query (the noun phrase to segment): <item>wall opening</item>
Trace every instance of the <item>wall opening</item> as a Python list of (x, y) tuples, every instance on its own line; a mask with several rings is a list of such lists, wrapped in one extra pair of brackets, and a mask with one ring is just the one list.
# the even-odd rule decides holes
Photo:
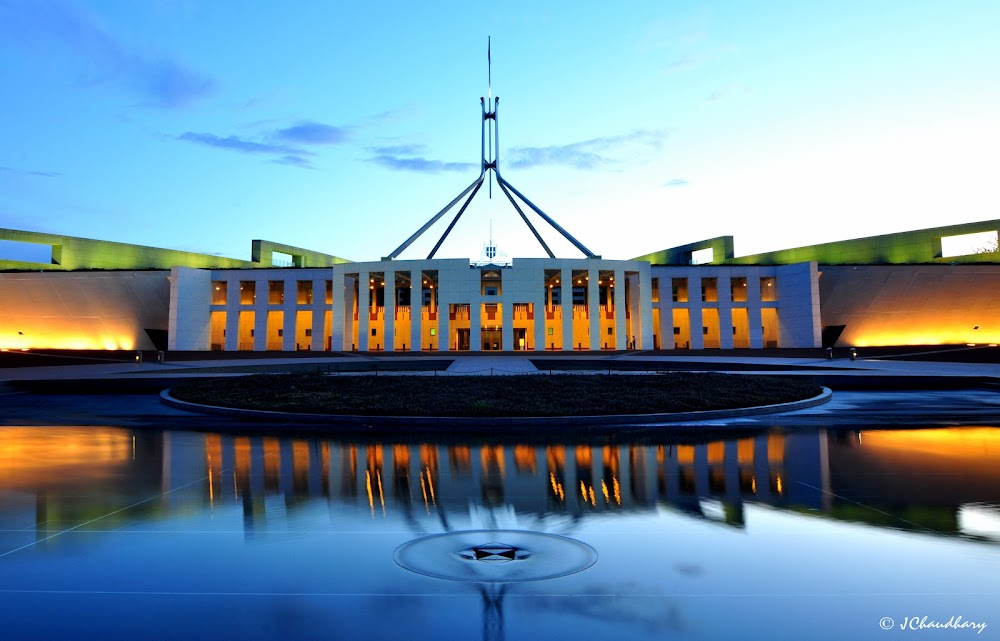
[(941, 254), (943, 258), (989, 253), (1000, 251), (998, 231), (989, 231), (943, 237), (941, 239)]
[(691, 253), (691, 264), (694, 265), (711, 264), (714, 259), (714, 249), (712, 247), (696, 250)]
[(8, 240), (0, 240), (0, 260), (46, 264), (53, 264), (53, 245)]

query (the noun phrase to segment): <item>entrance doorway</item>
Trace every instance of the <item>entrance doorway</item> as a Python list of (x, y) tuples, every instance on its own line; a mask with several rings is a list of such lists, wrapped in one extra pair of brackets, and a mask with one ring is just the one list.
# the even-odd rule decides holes
[(470, 351), (470, 337), (471, 329), (457, 329), (457, 351)]
[(482, 351), (494, 351), (502, 349), (501, 329), (490, 329), (484, 328), (481, 330), (482, 344)]
[(524, 350), (528, 349), (526, 341), (527, 329), (525, 328), (513, 328), (514, 350)]

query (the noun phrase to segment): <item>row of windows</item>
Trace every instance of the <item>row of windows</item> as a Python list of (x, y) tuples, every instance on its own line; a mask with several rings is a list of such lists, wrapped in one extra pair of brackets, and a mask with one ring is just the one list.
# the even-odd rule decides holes
[[(748, 277), (731, 277), (730, 282), (729, 302), (746, 302), (748, 298)], [(718, 277), (704, 277), (700, 280), (701, 302), (718, 302), (719, 296)], [(689, 278), (671, 278), (672, 302), (689, 302)], [(759, 278), (760, 292), (760, 300), (764, 302), (776, 301), (777, 297), (776, 278), (768, 276)], [(653, 302), (659, 302), (658, 289), (659, 279), (653, 278)]]
[[(703, 277), (701, 281), (701, 302), (715, 302), (719, 300), (718, 277)], [(747, 277), (732, 277), (730, 281), (730, 302), (747, 302)], [(689, 278), (671, 278), (672, 302), (689, 302)], [(267, 282), (268, 304), (283, 304), (285, 300), (285, 281), (272, 280)], [(313, 303), (313, 281), (309, 280), (296, 281), (296, 304), (309, 304)], [(776, 301), (776, 277), (760, 277), (760, 301)], [(252, 304), (256, 303), (257, 281), (239, 281), (240, 291), (240, 304)], [(223, 305), (227, 304), (228, 281), (213, 281), (212, 305)], [(410, 288), (396, 288), (396, 305), (410, 305)], [(573, 304), (586, 305), (586, 287), (573, 287)], [(549, 287), (547, 291), (552, 305), (561, 305), (561, 287)], [(652, 278), (652, 302), (659, 302), (659, 278)], [(325, 303), (332, 304), (332, 281), (326, 280), (325, 285)], [(422, 291), (422, 304), (427, 307), (431, 301), (431, 289), (424, 287)], [(499, 288), (491, 285), (484, 287), (483, 293), (488, 296), (499, 295)], [(602, 287), (599, 291), (601, 305), (609, 304), (608, 290)], [(384, 290), (375, 287), (373, 300), (382, 296)]]
[[(272, 280), (267, 282), (268, 298), (268, 304), (283, 304), (285, 300), (285, 281)], [(296, 304), (311, 304), (313, 300), (313, 280), (301, 280), (296, 282)], [(256, 281), (239, 281), (240, 295), (240, 304), (245, 305), (256, 303), (257, 287)], [(212, 305), (223, 305), (227, 304), (228, 286), (228, 281), (213, 281)], [(332, 303), (332, 281), (328, 280), (325, 283), (325, 302), (328, 304)]]

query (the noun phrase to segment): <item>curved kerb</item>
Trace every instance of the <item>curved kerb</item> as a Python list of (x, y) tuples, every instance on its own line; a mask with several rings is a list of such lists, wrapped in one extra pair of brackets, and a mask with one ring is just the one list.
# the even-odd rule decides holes
[(317, 424), (336, 426), (380, 427), (397, 426), (420, 427), (463, 427), (571, 425), (575, 427), (640, 426), (683, 423), (714, 419), (740, 417), (785, 412), (813, 407), (831, 401), (832, 391), (824, 386), (821, 393), (815, 397), (794, 402), (752, 407), (688, 412), (648, 414), (548, 417), (440, 417), (378, 416), (315, 414), (242, 409), (198, 404), (179, 400), (170, 395), (170, 388), (160, 393), (161, 402), (171, 407), (191, 412), (242, 418), (254, 421)]

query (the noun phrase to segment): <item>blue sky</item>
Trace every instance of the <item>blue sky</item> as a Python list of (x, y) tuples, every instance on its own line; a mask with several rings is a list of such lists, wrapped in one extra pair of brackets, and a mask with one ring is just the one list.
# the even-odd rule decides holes
[[(504, 177), (598, 255), (625, 258), (722, 234), (734, 234), (737, 254), (1000, 217), (1000, 4), (993, 0), (842, 2), (651, 2), (357, 3), (321, 2), (250, 3), (230, 1), (0, 0), (0, 226), (249, 258), (250, 240), (261, 238), (367, 261), (387, 255), (479, 174), (479, 98), (487, 93), (486, 40), (492, 35), (493, 92), (500, 97), (500, 161)], [(481, 192), (438, 255), (477, 257), (491, 227), (500, 248), (513, 257), (543, 254), (494, 184), (492, 200)], [(400, 257), (423, 258), (443, 231), (447, 218)], [(558, 256), (578, 257), (577, 250), (543, 230)]]

